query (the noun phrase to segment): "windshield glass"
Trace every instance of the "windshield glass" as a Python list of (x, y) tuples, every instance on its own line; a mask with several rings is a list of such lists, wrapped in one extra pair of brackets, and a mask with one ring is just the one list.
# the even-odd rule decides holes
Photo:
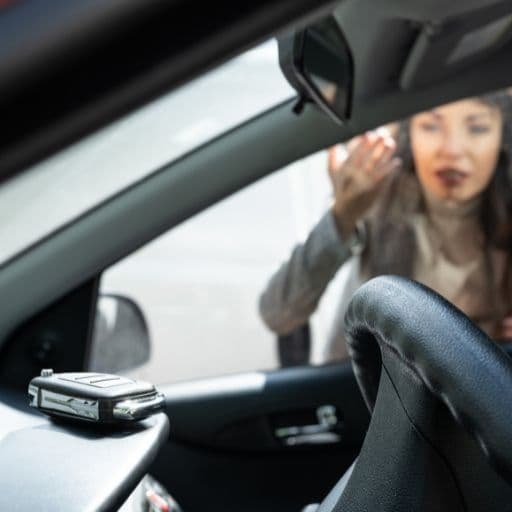
[(181, 88), (172, 92), (37, 165), (3, 185), (0, 191), (0, 218), (9, 220), (1, 223), (0, 265), (32, 244), (111, 196), (145, 177), (163, 165), (293, 95), (293, 91), (279, 71), (276, 41), (268, 41)]

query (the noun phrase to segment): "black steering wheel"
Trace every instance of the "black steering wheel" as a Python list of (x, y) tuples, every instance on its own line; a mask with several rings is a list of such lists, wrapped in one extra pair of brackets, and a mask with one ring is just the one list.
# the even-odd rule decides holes
[(386, 276), (372, 279), (355, 293), (345, 317), (346, 335), (355, 375), (372, 417), (359, 458), (320, 506), (319, 512), (357, 512), (504, 511), (512, 511), (512, 362), (507, 354), (456, 308), (430, 289), (404, 278)]

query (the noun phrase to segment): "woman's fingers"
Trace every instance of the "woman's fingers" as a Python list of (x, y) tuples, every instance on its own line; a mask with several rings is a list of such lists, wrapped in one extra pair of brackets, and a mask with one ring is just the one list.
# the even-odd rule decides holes
[(361, 169), (364, 161), (367, 157), (368, 152), (371, 148), (372, 143), (371, 140), (370, 135), (367, 133), (359, 137), (358, 137), (351, 141), (347, 147), (348, 152), (348, 156), (346, 160), (346, 165), (354, 168)]
[(402, 163), (401, 158), (397, 157), (393, 157), (388, 161), (382, 164), (375, 170), (374, 174), (374, 178), (376, 182), (380, 182), (385, 178), (396, 171), (401, 167)]
[(330, 148), (328, 155), (328, 169), (331, 180), (335, 189), (344, 189), (350, 184), (351, 193), (357, 193), (357, 189), (362, 193), (371, 189), (400, 164), (398, 160), (393, 161), (393, 156), (397, 145), (387, 132), (368, 132), (351, 140), (348, 145), (343, 155), (338, 146)]
[(331, 180), (334, 180), (334, 174), (338, 168), (340, 164), (339, 154), (339, 150), (338, 146), (332, 146), (328, 151), (328, 170)]
[(369, 132), (365, 141), (365, 150), (362, 158), (359, 163), (360, 168), (365, 172), (371, 172), (371, 171), (375, 165), (375, 162), (379, 160), (384, 150), (384, 142), (382, 138), (378, 134), (374, 132)]
[(373, 173), (378, 167), (387, 163), (392, 157), (396, 146), (393, 140), (389, 137), (385, 137), (377, 134), (373, 140), (372, 139), (371, 145), (362, 164), (362, 167), (366, 173)]
[(400, 165), (400, 159), (393, 158), (396, 145), (393, 139), (385, 132), (369, 132), (350, 141), (346, 148), (346, 152), (341, 159), (331, 147), (328, 156), (328, 166), (334, 192), (334, 200), (333, 211), (344, 235), (352, 231), (354, 222), (361, 218), (368, 210), (377, 196), (380, 182)]
[(395, 148), (395, 141), (385, 132), (381, 131), (377, 132), (369, 132), (351, 139), (347, 145), (347, 154), (340, 158), (339, 146), (334, 146), (329, 150), (328, 157), (328, 164), (330, 172), (338, 170), (342, 167), (348, 166), (360, 169), (370, 170), (381, 162), (381, 159), (389, 159)]

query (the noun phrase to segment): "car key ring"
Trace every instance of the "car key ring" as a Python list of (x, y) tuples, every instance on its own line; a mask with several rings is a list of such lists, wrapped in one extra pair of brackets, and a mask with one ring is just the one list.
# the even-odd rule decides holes
[(143, 419), (162, 410), (165, 405), (165, 399), (163, 394), (157, 391), (153, 384), (110, 374), (84, 372), (70, 373), (55, 373), (50, 369), (42, 369), (41, 375), (32, 379), (28, 387), (29, 405), (48, 415), (109, 425), (122, 424)]

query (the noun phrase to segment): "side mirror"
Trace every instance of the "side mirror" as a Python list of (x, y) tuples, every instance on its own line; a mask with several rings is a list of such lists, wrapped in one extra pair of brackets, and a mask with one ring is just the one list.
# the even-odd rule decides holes
[(150, 352), (150, 338), (147, 324), (141, 309), (133, 300), (123, 296), (111, 294), (103, 294), (98, 297), (95, 321), (90, 352), (88, 369), (92, 371), (112, 373), (125, 371), (140, 366), (149, 360)]
[(313, 101), (336, 122), (341, 124), (350, 117), (353, 83), (353, 61), (351, 52), (338, 24), (333, 15), (322, 20), (295, 33), (286, 35), (278, 40), (280, 66), (289, 83), (296, 89), (302, 102)]

